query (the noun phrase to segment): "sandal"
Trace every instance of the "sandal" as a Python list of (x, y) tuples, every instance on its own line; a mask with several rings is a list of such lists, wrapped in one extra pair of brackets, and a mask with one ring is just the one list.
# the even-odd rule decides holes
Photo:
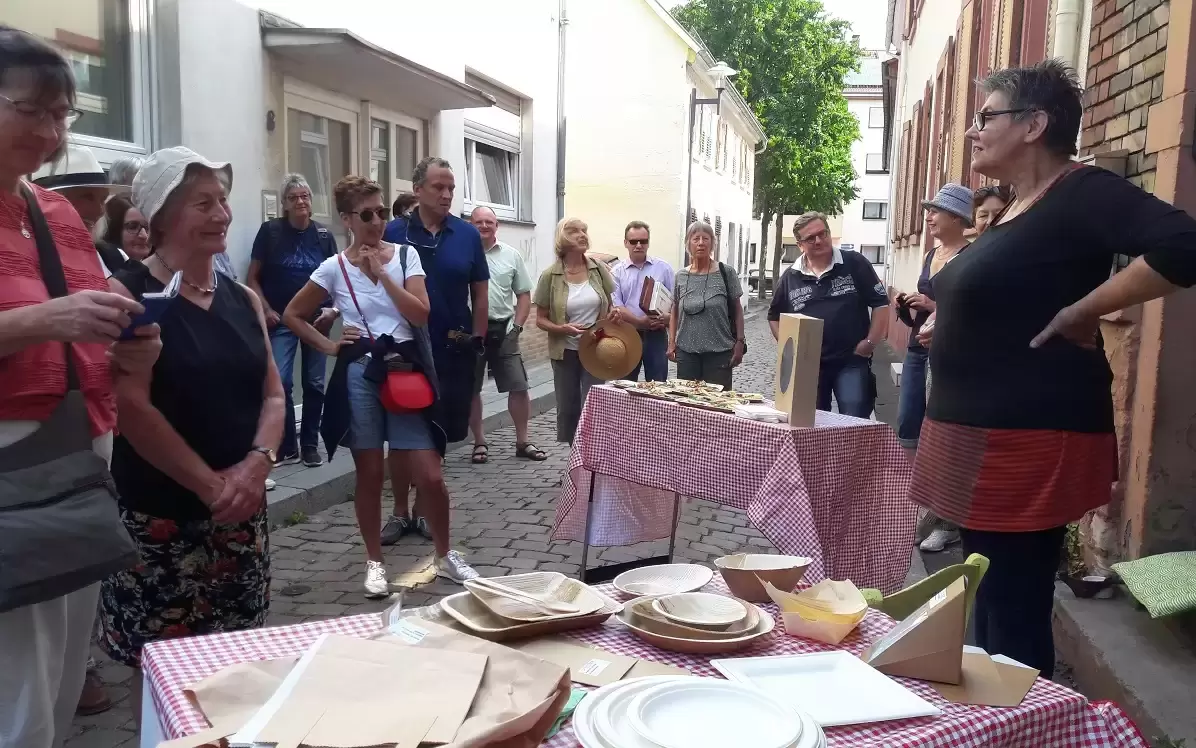
[(537, 461), (543, 461), (547, 459), (547, 454), (532, 443), (526, 443), (524, 444), (516, 444), (516, 456), (522, 458)]
[(475, 444), (473, 448), (471, 460), (473, 464), (484, 464), (488, 462), (488, 445), (484, 443), (480, 444)]

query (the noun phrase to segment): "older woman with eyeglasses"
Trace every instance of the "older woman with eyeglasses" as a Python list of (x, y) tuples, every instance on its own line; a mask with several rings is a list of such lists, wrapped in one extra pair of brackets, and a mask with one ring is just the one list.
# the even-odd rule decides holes
[(740, 300), (743, 291), (736, 271), (713, 258), (714, 234), (711, 225), (697, 220), (687, 228), (685, 241), (690, 260), (689, 266), (677, 273), (674, 282), (674, 313), (670, 315), (668, 357), (677, 363), (678, 378), (717, 383), (729, 391), (732, 387), (732, 372), (742, 361), (745, 351), (744, 317)]
[(606, 265), (587, 256), (590, 245), (587, 225), (578, 218), (567, 218), (558, 223), (554, 242), (558, 260), (541, 274), (532, 298), (536, 309), (536, 325), (547, 333), (557, 401), (557, 440), (572, 444), (585, 399), (592, 385), (602, 382), (582, 367), (578, 352), (580, 339), (587, 329), (604, 318), (617, 323), (622, 317), (620, 309), (613, 305), (614, 279)]
[[(964, 554), (983, 553), (992, 563), (977, 593), (974, 619), (977, 644), (992, 654), (1004, 654), (1050, 675), (1055, 667), (1051, 625), (1054, 583), (1067, 525), (1107, 501), (1118, 472), (1109, 365), (1101, 348), (1099, 320), (1104, 315), (1196, 284), (1196, 220), (1108, 171), (1072, 162), (1082, 115), (1081, 88), (1073, 70), (1053, 59), (1033, 67), (998, 71), (982, 83), (985, 100), (966, 136), (972, 143), (972, 169), (1011, 186), (1014, 199), (973, 244), (935, 277), (937, 320), (930, 357), (934, 380), (910, 486), (910, 498), (961, 527)], [(1139, 257), (1110, 278), (1115, 253)]]

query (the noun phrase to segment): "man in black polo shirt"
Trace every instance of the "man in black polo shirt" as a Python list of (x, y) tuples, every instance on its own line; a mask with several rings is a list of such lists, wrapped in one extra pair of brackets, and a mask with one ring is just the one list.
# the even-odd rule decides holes
[(824, 320), (817, 404), (817, 409), (830, 411), (832, 391), (840, 413), (869, 419), (875, 406), (875, 382), (871, 369), (871, 356), (883, 337), (886, 315), (871, 311), (888, 306), (889, 302), (883, 286), (870, 262), (860, 253), (837, 249), (832, 244), (826, 215), (810, 211), (795, 220), (793, 231), (801, 249), (802, 255), (781, 277), (775, 288), (768, 315), (773, 336), (777, 338), (780, 314), (799, 313)]

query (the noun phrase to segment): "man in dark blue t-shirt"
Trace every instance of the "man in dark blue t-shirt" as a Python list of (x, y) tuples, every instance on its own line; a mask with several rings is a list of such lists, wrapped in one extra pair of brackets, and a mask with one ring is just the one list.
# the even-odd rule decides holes
[[(428, 326), (440, 390), (440, 401), (444, 427), (449, 442), (461, 441), (467, 437), (477, 358), (483, 353), (488, 321), (488, 294), (489, 268), (479, 232), (471, 223), (451, 214), (456, 181), (449, 162), (436, 157), (426, 157), (416, 167), (412, 178), (417, 204), (408, 215), (397, 217), (389, 223), (383, 237), (386, 242), (416, 247), (426, 276), (425, 282), (430, 304)], [(407, 517), (407, 481), (392, 472), (391, 478), (395, 496), (395, 510), (383, 531), (383, 545), (393, 544), (412, 527)], [(413, 528), (430, 537), (426, 522), (418, 519)]]
[(781, 277), (775, 288), (768, 315), (773, 336), (777, 338), (780, 314), (799, 313), (824, 320), (818, 390), (817, 409), (830, 411), (832, 391), (840, 413), (869, 419), (875, 406), (875, 382), (871, 369), (871, 356), (883, 337), (886, 314), (872, 311), (887, 306), (889, 302), (884, 287), (868, 259), (856, 252), (841, 250), (833, 246), (826, 215), (811, 212), (795, 219), (793, 231), (803, 254)]
[[(262, 300), (271, 340), (273, 355), (281, 376), (286, 398), (283, 440), (278, 451), (277, 464), (288, 464), (301, 461), (310, 468), (322, 464), (318, 448), (319, 429), (324, 396), (325, 355), (301, 342), (281, 321), (281, 315), (293, 297), (308, 281), (313, 271), (327, 258), (336, 254), (338, 250), (335, 238), (327, 228), (312, 220), (312, 199), (310, 186), (301, 174), (289, 174), (284, 179), (280, 192), (284, 207), (283, 217), (263, 222), (254, 241), (246, 282)], [(297, 440), (293, 402), (293, 377), (296, 354), (300, 347), (301, 355), (303, 395), (301, 429)], [(328, 304), (312, 323), (325, 334), (339, 315), (337, 310)]]

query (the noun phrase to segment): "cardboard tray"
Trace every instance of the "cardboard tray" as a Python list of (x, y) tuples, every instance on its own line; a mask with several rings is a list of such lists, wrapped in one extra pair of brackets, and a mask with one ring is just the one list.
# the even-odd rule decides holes
[(478, 637), (495, 642), (509, 641), (553, 634), (599, 625), (615, 614), (623, 611), (623, 605), (603, 595), (604, 606), (593, 614), (568, 618), (525, 623), (503, 618), (493, 613), (468, 591), (443, 598), (440, 602), (441, 609), (456, 622)]

